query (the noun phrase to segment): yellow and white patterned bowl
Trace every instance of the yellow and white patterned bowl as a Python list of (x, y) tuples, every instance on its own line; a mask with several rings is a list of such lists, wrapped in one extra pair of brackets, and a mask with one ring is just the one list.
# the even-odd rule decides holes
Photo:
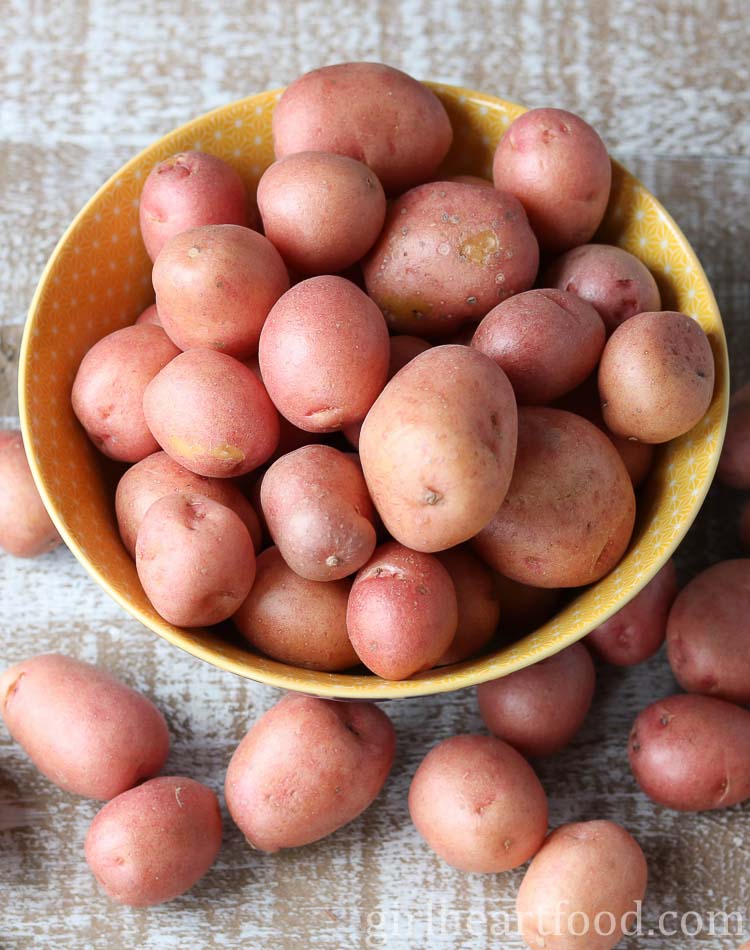
[[(272, 162), (271, 114), (281, 92), (270, 91), (224, 106), (172, 132), (132, 159), (95, 194), (70, 225), (46, 266), (30, 308), (21, 351), (20, 400), (22, 424), (31, 466), (42, 497), (65, 542), (98, 583), (137, 619), (170, 642), (216, 666), (274, 686), (323, 696), (383, 699), (449, 691), (499, 677), (548, 656), (575, 642), (618, 610), (642, 588), (672, 554), (693, 521), (710, 486), (722, 445), (728, 402), (728, 359), (722, 324), (710, 286), (686, 238), (654, 197), (620, 165), (614, 165), (612, 198), (599, 237), (635, 253), (655, 273), (666, 307), (683, 311), (697, 319), (711, 339), (717, 370), (715, 394), (707, 415), (693, 431), (663, 448), (640, 502), (637, 527), (627, 556), (609, 576), (581, 593), (549, 622), (516, 644), (480, 658), (392, 683), (369, 675), (328, 674), (304, 670), (261, 657), (212, 630), (188, 630), (170, 626), (156, 614), (143, 593), (133, 564), (120, 541), (114, 515), (112, 484), (100, 457), (75, 419), (70, 404), (71, 385), (83, 354), (101, 337), (131, 322), (153, 298), (149, 263), (138, 232), (138, 203), (142, 184), (154, 164), (179, 150), (198, 149), (216, 154), (236, 167), (253, 194), (261, 172)], [(455, 130), (454, 144), (445, 164), (445, 171), (489, 176), (494, 147), (509, 123), (524, 111), (520, 106), (462, 88), (432, 85), (449, 111)]]

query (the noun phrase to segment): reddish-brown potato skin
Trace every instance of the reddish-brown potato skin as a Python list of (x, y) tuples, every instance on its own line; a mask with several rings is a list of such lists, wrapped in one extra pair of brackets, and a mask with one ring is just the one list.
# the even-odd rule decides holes
[(45, 654), (27, 660), (7, 669), (0, 679), (0, 708), (8, 730), (42, 774), (65, 791), (100, 800), (108, 800), (159, 772), (168, 758), (169, 735), (163, 715), (145, 696), (124, 684), (105, 671), (76, 659), (58, 654)]
[(289, 288), (289, 276), (280, 254), (267, 238), (251, 229), (234, 225), (211, 225), (182, 232), (171, 239), (163, 248), (155, 262), (152, 276), (159, 316), (166, 333), (180, 349), (210, 348), (240, 359), (248, 358), (257, 352), (261, 329), (272, 307)]
[(538, 244), (519, 202), (511, 195), (488, 188), (451, 182), (431, 182), (410, 190), (390, 205), (381, 235), (362, 265), (368, 293), (377, 302), (393, 332), (444, 338), (459, 329), (465, 322), (478, 320), (503, 299), (532, 287), (539, 264)]
[(437, 554), (437, 558), (450, 575), (456, 592), (458, 612), (458, 623), (455, 635), (449, 647), (436, 664), (440, 666), (457, 663), (474, 655), (489, 643), (498, 628), (501, 611), (495, 575), (472, 551), (466, 544)]
[(267, 461), (276, 449), (280, 436), (278, 415), (262, 383), (245, 365), (229, 356), (210, 349), (195, 349), (179, 355), (151, 381), (144, 395), (144, 412), (148, 425), (160, 446), (179, 464), (200, 475), (223, 478), (245, 474)]
[(661, 646), (666, 636), (667, 618), (678, 591), (676, 571), (671, 559), (636, 596), (613, 616), (589, 634), (585, 642), (600, 658), (611, 664), (625, 667), (640, 664), (655, 654)]
[(471, 538), (487, 524), (502, 503), (512, 475), (517, 440), (517, 410), (512, 388), (504, 373), (491, 359), (471, 348), (459, 345), (436, 346), (413, 359), (389, 382), (369, 412), (361, 430), (359, 446), (362, 468), (374, 503), (389, 533), (404, 545), (418, 551), (434, 552), (452, 547)]
[(726, 433), (717, 473), (720, 480), (727, 486), (746, 491), (750, 491), (750, 383), (734, 393), (731, 401)]
[(361, 661), (375, 674), (386, 679), (401, 680), (434, 666), (448, 649), (456, 634), (458, 622), (458, 607), (455, 587), (446, 568), (433, 556), (409, 550), (396, 542), (388, 542), (376, 550), (372, 559), (356, 576), (349, 598), (347, 613), (347, 628), (351, 642)]
[(386, 198), (378, 178), (368, 166), (349, 157), (326, 152), (297, 152), (277, 161), (266, 170), (258, 185), (257, 199), (266, 235), (281, 254), (288, 266), (301, 274), (309, 275), (338, 273), (353, 265), (371, 249), (383, 225), (386, 211)]
[(520, 866), (536, 853), (542, 845), (547, 831), (548, 810), (547, 799), (539, 779), (524, 758), (509, 745), (493, 737), (477, 735), (461, 735), (446, 739), (430, 750), (413, 777), (409, 792), (409, 810), (414, 825), (430, 847), (451, 866), (473, 873), (497, 873)]
[[(648, 874), (646, 859), (638, 843), (626, 830), (612, 822), (600, 820), (563, 825), (551, 833), (527, 870), (518, 893), (516, 910), (522, 936), (529, 947), (550, 950), (609, 950), (619, 945), (624, 927), (631, 928), (639, 905), (645, 896)], [(588, 933), (582, 934), (583, 922), (588, 922)]]
[(638, 313), (619, 327), (607, 342), (599, 365), (598, 382), (603, 416), (606, 426), (618, 436), (654, 444), (666, 442), (687, 432), (700, 421), (708, 409), (713, 395), (715, 371), (710, 343), (704, 331), (696, 321), (682, 313), (671, 311)]
[(132, 325), (114, 332), (99, 340), (85, 355), (76, 374), (71, 396), (72, 408), (91, 440), (102, 453), (119, 461), (136, 462), (159, 449), (147, 424), (143, 410), (143, 395), (149, 383), (180, 351), (159, 326)]
[(436, 179), (439, 181), (445, 181), (484, 187), (494, 187), (492, 181), (489, 180), (480, 176), (468, 174), (457, 174), (455, 175), (450, 175)]
[(542, 757), (552, 755), (568, 745), (582, 726), (593, 700), (596, 679), (593, 662), (587, 648), (581, 643), (577, 643), (552, 656), (502, 678), (484, 683), (476, 688), (481, 716), (488, 729), (495, 735), (511, 745), (526, 757)]
[(750, 712), (725, 700), (696, 694), (678, 694), (654, 703), (638, 715), (630, 735), (628, 749), (631, 768), (640, 787), (654, 802), (679, 811), (701, 811), (725, 808), (750, 798)]
[(278, 159), (293, 153), (313, 150), (331, 152), (364, 162), (374, 171), (388, 194), (397, 194), (431, 177), (448, 151), (453, 137), (450, 121), (443, 105), (434, 93), (405, 73), (380, 63), (354, 62), (328, 66), (308, 72), (287, 87), (274, 111), (272, 128), (275, 153)]
[(560, 601), (561, 591), (552, 588), (546, 589), (523, 584), (496, 573), (495, 582), (498, 591), (501, 609), (500, 633), (504, 640), (517, 638), (536, 629), (552, 617)]
[(61, 539), (45, 508), (37, 489), (29, 466), (20, 432), (11, 430), (0, 430), (0, 548), (17, 557), (35, 557), (52, 550), (61, 543)]
[(297, 575), (285, 562), (277, 548), (271, 546), (258, 556), (255, 582), (247, 598), (234, 615), (233, 621), (239, 632), (253, 647), (278, 661), (309, 669), (331, 672), (347, 669), (358, 664), (358, 657), (349, 639), (346, 622), (346, 614), (351, 581), (347, 579), (325, 582), (310, 581)]
[(384, 386), (387, 377), (389, 356), (388, 330), (378, 307), (353, 283), (337, 276), (321, 276), (302, 281), (287, 292), (272, 309), (262, 331), (259, 350), (260, 371), (268, 393), (281, 414), (300, 429), (313, 432), (332, 432), (363, 419)]
[(395, 733), (387, 714), (374, 704), (328, 701), (298, 694), (288, 694), (257, 721), (241, 742), (230, 761), (225, 784), (225, 797), (230, 814), (252, 847), (269, 852), (305, 845), (329, 835), (361, 814), (378, 795), (390, 771), (395, 751)]
[(120, 903), (135, 907), (145, 907), (171, 900), (191, 888), (212, 866), (220, 849), (222, 834), (222, 819), (218, 800), (214, 792), (200, 783), (184, 776), (166, 776), (153, 779), (116, 797), (99, 811), (88, 830), (85, 842), (86, 860), (99, 885), (109, 897)]
[(229, 165), (217, 157), (196, 151), (187, 151), (173, 156), (155, 165), (144, 184), (140, 199), (139, 209), (141, 233), (149, 256), (155, 260), (165, 243), (177, 234), (199, 226), (229, 224), (249, 227), (252, 221), (244, 185), (238, 173)]
[(570, 293), (554, 289), (529, 290), (503, 301), (484, 317), (472, 337), (471, 345), (491, 358), (502, 368), (510, 380), (519, 403), (546, 405), (581, 384), (596, 367), (605, 344), (605, 328), (600, 316), (592, 305)]
[(750, 554), (750, 502), (747, 502), (743, 507), (740, 520), (740, 539), (745, 550)]
[(586, 244), (568, 251), (551, 264), (543, 275), (544, 286), (554, 287), (571, 292), (592, 304), (602, 317), (609, 334), (623, 322), (639, 313), (658, 311), (661, 307), (661, 297), (654, 277), (645, 265), (633, 255), (619, 247), (599, 244)]
[(742, 705), (750, 704), (750, 558), (725, 561), (716, 564), (694, 577), (678, 595), (669, 614), (666, 634), (668, 659), (676, 679), (687, 692), (711, 695)]
[(149, 325), (162, 326), (155, 302), (141, 312), (135, 321), (135, 325), (140, 325), (144, 324)]
[(632, 534), (635, 516), (635, 498), (631, 482), (621, 458), (608, 438), (587, 420), (562, 410), (523, 406), (519, 410), (518, 448), (514, 473), (505, 499), (492, 521), (472, 540), (476, 552), (495, 570), (516, 581), (536, 587), (575, 587), (595, 582), (611, 570), (623, 556)]
[(261, 505), (269, 532), (286, 563), (299, 575), (312, 581), (331, 581), (353, 574), (370, 559), (376, 546), (375, 514), (360, 467), (352, 458), (332, 447), (311, 444), (279, 458), (265, 473), (261, 488)]

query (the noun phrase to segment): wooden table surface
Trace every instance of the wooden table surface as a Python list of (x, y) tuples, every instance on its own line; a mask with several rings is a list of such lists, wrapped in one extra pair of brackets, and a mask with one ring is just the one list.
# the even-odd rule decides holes
[[(44, 262), (79, 205), (131, 154), (176, 125), (209, 108), (288, 81), (316, 65), (348, 59), (378, 59), (406, 69), (420, 77), (460, 83), (533, 106), (551, 104), (579, 112), (598, 127), (611, 148), (665, 203), (696, 248), (716, 292), (730, 339), (735, 385), (750, 378), (750, 231), (750, 50), (747, 1), (525, 0), (469, 0), (445, 6), (424, 0), (372, 3), (326, 0), (196, 3), (135, 0), (0, 0), (0, 425), (17, 425), (16, 364), (25, 311)], [(24, 827), (0, 833), (0, 948), (287, 948), (291, 950), (523, 947), (519, 936), (503, 936), (504, 914), (511, 914), (521, 872), (495, 876), (466, 875), (450, 869), (430, 853), (409, 824), (405, 798), (410, 778), (426, 750), (442, 737), (481, 728), (473, 691), (388, 705), (400, 739), (397, 761), (386, 789), (367, 814), (326, 841), (276, 857), (253, 853), (228, 820), (218, 864), (193, 891), (167, 905), (148, 910), (121, 909), (100, 896), (82, 858), (82, 840), (98, 805), (60, 793), (40, 776), (0, 729), (0, 799), (23, 803)], [(713, 912), (750, 914), (750, 828), (745, 808), (694, 816), (660, 810), (639, 793), (626, 765), (626, 737), (638, 710), (676, 688), (662, 653), (639, 669), (601, 671), (595, 707), (572, 747), (539, 767), (551, 801), (551, 823), (605, 817), (622, 822), (637, 836), (648, 857), (652, 877), (643, 916), (646, 933), (622, 942), (630, 948), (737, 947), (743, 939), (706, 932)], [(229, 755), (251, 722), (278, 697), (273, 691), (219, 671), (175, 650), (123, 613), (64, 549), (30, 563), (0, 555), (0, 665), (54, 649), (102, 664), (155, 699), (168, 717), (174, 741), (167, 770), (191, 775), (220, 791)], [(735, 496), (716, 487), (679, 555), (682, 580), (718, 559), (738, 554)], [(664, 912), (702, 914), (705, 932), (693, 938), (650, 933)]]

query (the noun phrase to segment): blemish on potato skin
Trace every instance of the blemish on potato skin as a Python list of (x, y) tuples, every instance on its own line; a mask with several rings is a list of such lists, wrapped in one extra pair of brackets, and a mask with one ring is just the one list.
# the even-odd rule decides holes
[(7, 710), (10, 701), (19, 688), (21, 680), (26, 674), (26, 672), (22, 670), (8, 687), (3, 698), (3, 710)]
[(491, 230), (487, 229), (476, 233), (463, 240), (458, 249), (459, 257), (480, 266), (485, 266), (497, 253), (499, 249), (499, 242), (497, 234)]
[(194, 259), (199, 256), (201, 252), (199, 247), (194, 245), (189, 249), (187, 253), (189, 257)]
[(441, 502), (443, 495), (433, 489), (427, 488), (423, 497), (423, 503), (432, 506), (436, 505), (440, 500)]

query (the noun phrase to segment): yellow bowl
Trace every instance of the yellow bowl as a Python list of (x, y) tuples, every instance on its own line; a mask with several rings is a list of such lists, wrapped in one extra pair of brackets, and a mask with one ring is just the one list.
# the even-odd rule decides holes
[[(114, 516), (112, 488), (101, 459), (73, 415), (69, 397), (76, 370), (85, 352), (103, 336), (129, 323), (153, 299), (148, 261), (138, 231), (138, 202), (142, 184), (154, 164), (179, 150), (196, 149), (212, 152), (237, 167), (253, 194), (260, 174), (272, 162), (271, 114), (281, 92), (272, 90), (222, 107), (172, 132), (133, 158), (94, 195), (69, 226), (46, 266), (31, 305), (21, 351), (20, 414), (31, 467), (43, 499), (64, 540), (95, 580), (137, 619), (170, 642), (220, 668), (281, 688), (334, 697), (385, 699), (449, 691), (502, 676), (552, 654), (580, 639), (630, 600), (671, 556), (693, 521), (710, 486), (722, 445), (728, 402), (728, 357), (721, 319), (708, 281), (686, 238), (655, 198), (628, 172), (614, 162), (612, 198), (599, 237), (635, 253), (655, 273), (666, 307), (683, 311), (697, 319), (711, 339), (717, 370), (716, 390), (707, 416), (689, 433), (661, 449), (656, 466), (641, 497), (637, 527), (627, 556), (609, 576), (575, 596), (553, 619), (516, 644), (451, 667), (434, 670), (397, 683), (371, 676), (312, 672), (261, 657), (213, 630), (174, 628), (157, 615), (144, 595), (133, 564), (120, 541)], [(444, 170), (490, 176), (493, 149), (507, 126), (524, 108), (468, 89), (432, 85), (450, 113), (456, 136)]]

